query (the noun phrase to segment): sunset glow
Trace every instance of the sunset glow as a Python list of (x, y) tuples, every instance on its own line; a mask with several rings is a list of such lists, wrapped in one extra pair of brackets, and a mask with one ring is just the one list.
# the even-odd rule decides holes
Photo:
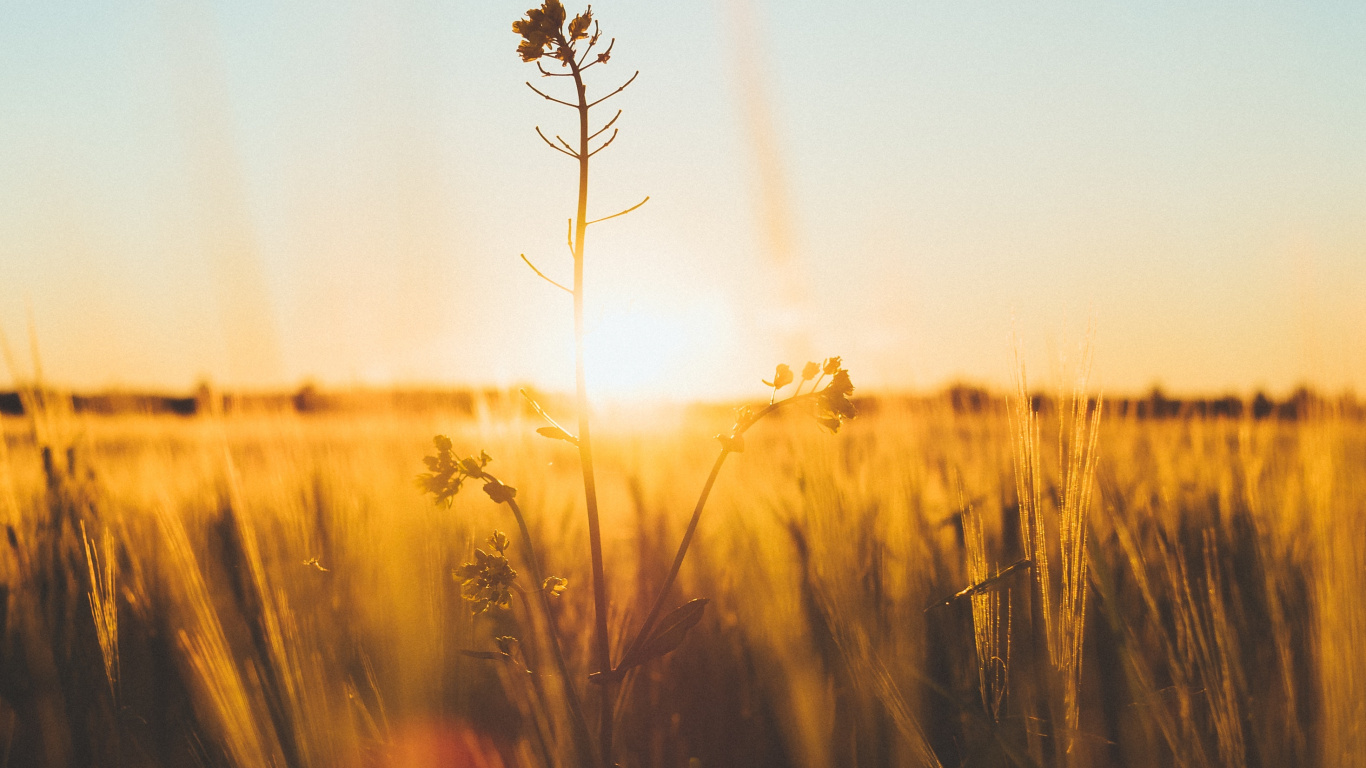
[[(1011, 329), (1019, 330), (1045, 370), (1050, 348), (1072, 344), (1095, 322), (1098, 381), (1108, 388), (1249, 392), (1316, 381), (1326, 388), (1366, 387), (1366, 352), (1354, 341), (1366, 325), (1365, 132), (1366, 12), (1340, 4), (1075, 9), (869, 3), (835, 13), (806, 4), (673, 7), (667, 26), (650, 7), (610, 8), (623, 41), (590, 92), (640, 69), (639, 81), (618, 98), (620, 138), (594, 161), (590, 215), (602, 216), (652, 196), (640, 211), (591, 229), (589, 265), (601, 339), (594, 378), (611, 395), (730, 396), (777, 360), (840, 352), (862, 364), (869, 387), (926, 389), (958, 379), (1008, 385)], [(9, 8), (0, 36), (0, 226), (0, 329), (17, 345), (31, 316), (49, 376), (67, 385), (188, 388), (201, 378), (249, 386), (527, 383), (567, 391), (563, 308), (516, 256), (523, 252), (564, 280), (564, 221), (572, 212), (573, 162), (540, 143), (534, 125), (552, 135), (573, 129), (572, 114), (530, 92), (502, 34), (520, 3), (419, 3), (392, 9), (282, 4), (101, 5), (66, 14), (45, 3)], [(904, 39), (894, 51), (865, 40), (883, 13), (904, 17)], [(824, 50), (830, 61), (800, 74), (788, 62)]]
[(699, 302), (695, 306), (671, 311), (664, 307), (632, 306), (603, 313), (590, 324), (586, 337), (587, 357), (593, 388), (607, 398), (633, 401), (663, 399), (680, 401), (712, 395), (706, 367), (716, 364), (708, 347), (725, 338), (734, 328), (718, 307)]
[(0, 24), (0, 767), (467, 768), (1131, 768), (1361, 765), (1366, 757), (1366, 65), (1366, 3), (1356, 0), (1021, 2), (742, 0), (569, 4), (560, 0), (43, 0), (3, 4)]

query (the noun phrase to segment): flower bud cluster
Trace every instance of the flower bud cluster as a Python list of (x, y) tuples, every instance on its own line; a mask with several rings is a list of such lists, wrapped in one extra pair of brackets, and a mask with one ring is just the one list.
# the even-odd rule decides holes
[(494, 607), (505, 610), (511, 608), (511, 590), (518, 574), (505, 555), (511, 543), (505, 533), (495, 530), (487, 541), (490, 548), (489, 552), (479, 549), (475, 549), (475, 561), (465, 563), (453, 572), (453, 577), (460, 581), (462, 597), (469, 602), (474, 613), (481, 614)]
[[(483, 471), (492, 458), (482, 450), (479, 455), (457, 459), (453, 451), (453, 444), (449, 437), (438, 434), (433, 440), (436, 451), (435, 455), (423, 457), (424, 463), (430, 471), (417, 477), (416, 486), (424, 492), (433, 496), (437, 504), (444, 504), (449, 507), (467, 479), (489, 479)], [(490, 481), (502, 489), (513, 491), (509, 487)]]
[[(528, 10), (525, 18), (515, 21), (511, 30), (521, 36), (517, 51), (524, 62), (531, 62), (546, 56), (567, 62), (572, 56), (574, 42), (589, 37), (589, 29), (593, 22), (591, 6), (583, 13), (577, 15), (569, 22), (568, 29), (564, 29), (566, 11), (560, 0), (546, 0), (540, 7)], [(597, 34), (593, 34), (591, 42), (596, 42)]]
[[(830, 357), (820, 363), (808, 362), (802, 367), (799, 382), (795, 378), (792, 368), (786, 364), (778, 364), (772, 381), (762, 380), (764, 384), (772, 388), (773, 392), (768, 406), (760, 409), (744, 406), (736, 410), (735, 422), (729, 431), (716, 436), (726, 451), (737, 453), (744, 451), (744, 433), (756, 422), (776, 409), (798, 400), (814, 405), (813, 416), (819, 424), (833, 432), (837, 432), (843, 422), (855, 417), (858, 411), (850, 399), (854, 389), (849, 373), (842, 366), (841, 357)], [(776, 400), (777, 392), (795, 382), (796, 386), (791, 396), (781, 401)], [(808, 382), (813, 382), (806, 393), (801, 391)], [(829, 380), (822, 388), (827, 376)]]

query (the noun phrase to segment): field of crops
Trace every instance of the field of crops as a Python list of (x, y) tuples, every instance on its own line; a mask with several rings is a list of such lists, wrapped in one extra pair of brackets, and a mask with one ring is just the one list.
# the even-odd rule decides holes
[[(832, 436), (807, 418), (774, 418), (756, 426), (722, 472), (670, 602), (710, 597), (705, 614), (675, 651), (633, 670), (618, 689), (616, 759), (621, 766), (1346, 766), (1366, 760), (1366, 424), (1325, 413), (1306, 419), (1102, 419), (1092, 465), (1074, 459), (1080, 442), (1046, 409), (1034, 439), (1006, 406), (970, 415), (927, 402), (871, 408)], [(515, 487), (546, 571), (569, 580), (554, 609), (574, 687), (590, 689), (592, 604), (578, 455), (567, 443), (538, 437), (530, 414), (412, 412), (235, 414), (222, 417), (80, 416), (53, 413), (1, 420), (0, 511), (8, 534), (0, 560), (0, 766), (573, 766), (559, 685), (522, 603), (473, 616), (453, 574), (496, 529), (514, 533), (516, 522), (477, 488), (440, 507), (413, 485), (435, 433), (449, 435), (461, 454), (487, 450), (498, 478)], [(650, 607), (731, 416), (725, 410), (605, 414), (595, 431), (613, 635), (621, 639)], [(508, 556), (524, 572), (516, 535)]]

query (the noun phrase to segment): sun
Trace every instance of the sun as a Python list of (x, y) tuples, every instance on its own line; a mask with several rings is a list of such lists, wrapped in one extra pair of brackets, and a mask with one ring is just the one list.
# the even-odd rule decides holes
[(723, 334), (728, 326), (723, 309), (714, 303), (703, 302), (683, 307), (636, 303), (618, 307), (607, 307), (589, 323), (584, 341), (589, 390), (595, 397), (622, 403), (639, 403), (696, 399), (707, 394), (709, 382), (705, 372), (708, 348)]

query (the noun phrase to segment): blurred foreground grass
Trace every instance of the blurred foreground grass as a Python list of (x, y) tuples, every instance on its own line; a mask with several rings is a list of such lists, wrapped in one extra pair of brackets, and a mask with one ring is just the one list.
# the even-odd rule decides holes
[[(617, 708), (622, 766), (840, 766), (959, 765), (1124, 766), (1359, 765), (1366, 754), (1366, 424), (1326, 416), (1292, 423), (1230, 419), (1103, 422), (1089, 526), (1091, 563), (1077, 730), (1065, 733), (1027, 568), (980, 595), (925, 609), (970, 584), (970, 555), (991, 574), (1025, 556), (1020, 544), (1011, 424), (1004, 410), (971, 416), (932, 404), (878, 410), (829, 437), (804, 418), (761, 424), (717, 484), (675, 598), (712, 597), (707, 616), (676, 652), (631, 674)], [(450, 574), (492, 529), (513, 526), (483, 494), (462, 494), (449, 511), (424, 500), (412, 483), (434, 433), (449, 434), (462, 452), (489, 451), (500, 477), (517, 487), (549, 572), (569, 577), (558, 618), (580, 684), (588, 672), (591, 605), (579, 472), (572, 446), (539, 438), (521, 418), (370, 413), (204, 417), (68, 417), (43, 421), (1, 420), (0, 505), (7, 537), (0, 560), (0, 766), (532, 766), (558, 758), (537, 739), (556, 724), (525, 695), (507, 665), (462, 655), (460, 650), (494, 650), (493, 636), (516, 633), (515, 616), (471, 617)], [(597, 448), (616, 635), (642, 616), (667, 567), (728, 418), (723, 414), (604, 420)], [(1056, 421), (1042, 417), (1045, 518), (1056, 518), (1059, 476)]]

